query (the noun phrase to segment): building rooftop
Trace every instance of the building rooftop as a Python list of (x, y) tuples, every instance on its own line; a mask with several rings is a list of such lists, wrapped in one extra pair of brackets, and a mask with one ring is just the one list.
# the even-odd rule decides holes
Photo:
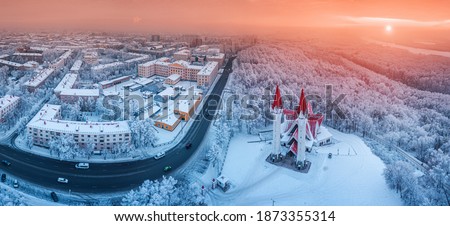
[(76, 60), (72, 66), (70, 70), (73, 71), (78, 71), (80, 70), (83, 63), (83, 61), (81, 60)]
[(6, 60), (0, 59), (0, 64), (2, 64), (14, 67), (20, 67), (24, 65), (19, 63)]
[(1, 110), (8, 107), (10, 105), (16, 102), (20, 99), (19, 97), (10, 95), (7, 95), (0, 98), (0, 110)]
[(54, 71), (54, 69), (47, 68), (49, 69), (45, 69), (39, 72), (39, 74), (35, 76), (28, 81), (23, 84), (30, 87), (34, 87), (38, 86), (48, 78)]
[(180, 79), (181, 77), (181, 75), (177, 74), (173, 74), (169, 76), (166, 78), (173, 81)]
[(123, 79), (127, 79), (131, 77), (129, 76), (123, 76), (109, 80), (99, 82), (100, 85), (107, 85), (113, 83), (114, 83)]
[(99, 90), (97, 89), (63, 89), (62, 91), (61, 89), (60, 95), (62, 96), (87, 97), (96, 97), (100, 96)]
[(54, 90), (55, 93), (59, 93), (64, 90), (71, 89), (74, 85), (78, 77), (78, 75), (73, 73), (69, 73), (67, 74), (66, 74)]
[(130, 133), (130, 130), (127, 121), (109, 122), (84, 122), (61, 120), (57, 119), (58, 112), (60, 112), (61, 106), (59, 105), (54, 105), (46, 104), (33, 118), (26, 126), (39, 129), (48, 130), (64, 133), (95, 134), (109, 134), (126, 133)]
[(209, 62), (199, 71), (197, 75), (199, 75), (210, 76), (214, 70), (215, 69), (218, 67), (218, 63), (214, 61), (211, 61)]
[(153, 79), (149, 78), (146, 78), (140, 77), (136, 79), (134, 79), (135, 84), (136, 83), (141, 85), (145, 85), (144, 86), (149, 84), (153, 82)]
[(91, 68), (93, 70), (100, 70), (109, 68), (114, 67), (116, 67), (124, 65), (124, 63), (122, 62), (112, 62), (114, 63), (104, 64), (98, 65)]

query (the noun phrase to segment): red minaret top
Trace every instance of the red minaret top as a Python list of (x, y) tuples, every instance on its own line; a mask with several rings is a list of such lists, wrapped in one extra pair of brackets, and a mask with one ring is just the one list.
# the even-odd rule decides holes
[(277, 84), (276, 89), (274, 100), (272, 105), (272, 109), (279, 108), (277, 109), (282, 109), (282, 100), (280, 92), (278, 85)]
[(303, 113), (301, 114), (306, 115), (307, 111), (307, 102), (304, 92), (304, 91), (302, 88), (300, 98), (299, 105), (297, 109), (297, 114)]

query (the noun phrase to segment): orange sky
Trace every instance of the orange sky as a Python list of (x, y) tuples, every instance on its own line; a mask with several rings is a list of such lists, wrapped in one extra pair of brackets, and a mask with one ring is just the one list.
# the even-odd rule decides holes
[(263, 30), (273, 27), (334, 26), (363, 25), (361, 26), (393, 23), (397, 25), (420, 26), (437, 26), (450, 28), (450, 0), (409, 0), (405, 1), (385, 0), (80, 0), (76, 1), (66, 0), (0, 0), (0, 28), (13, 29), (49, 29), (53, 28), (70, 30), (74, 29), (120, 31), (139, 31), (148, 32), (155, 31), (182, 32), (237, 31), (252, 28)]

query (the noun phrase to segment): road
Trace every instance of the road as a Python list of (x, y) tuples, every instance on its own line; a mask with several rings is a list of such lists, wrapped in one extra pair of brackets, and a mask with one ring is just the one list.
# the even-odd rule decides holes
[[(0, 168), (10, 174), (24, 180), (52, 189), (82, 193), (103, 193), (123, 191), (132, 189), (140, 185), (144, 181), (148, 179), (157, 179), (166, 174), (162, 169), (166, 166), (171, 166), (173, 172), (190, 158), (200, 145), (211, 122), (211, 116), (218, 106), (221, 94), (227, 82), (231, 70), (233, 57), (228, 62), (222, 75), (209, 96), (205, 97), (206, 101), (201, 110), (201, 114), (197, 115), (192, 125), (186, 135), (177, 146), (167, 151), (164, 158), (157, 160), (152, 158), (127, 162), (113, 163), (91, 163), (88, 170), (75, 169), (75, 162), (67, 161), (62, 161), (41, 156), (19, 150), (9, 146), (0, 145), (0, 160), (5, 159), (12, 163), (10, 167), (0, 163)], [(63, 177), (69, 180), (69, 184), (61, 184), (57, 182), (57, 177)], [(187, 149), (184, 147), (188, 143), (192, 143), (191, 148)]]

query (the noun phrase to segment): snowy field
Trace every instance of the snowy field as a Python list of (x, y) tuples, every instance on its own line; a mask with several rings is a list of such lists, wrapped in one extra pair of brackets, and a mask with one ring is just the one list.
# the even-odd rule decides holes
[[(220, 189), (208, 190), (207, 198), (210, 205), (272, 205), (272, 199), (277, 205), (402, 205), (400, 198), (394, 191), (389, 189), (382, 174), (385, 166), (381, 160), (373, 154), (368, 146), (357, 136), (343, 133), (330, 129), (334, 139), (334, 144), (323, 147), (316, 147), (311, 153), (307, 154), (307, 159), (313, 163), (308, 174), (299, 173), (267, 163), (265, 159), (270, 152), (270, 145), (263, 143), (247, 143), (259, 139), (255, 136), (242, 134), (234, 137), (231, 141), (227, 157), (222, 174), (230, 178), (233, 185), (225, 194)], [(210, 184), (214, 169), (210, 169), (201, 179), (206, 184)], [(333, 153), (333, 157), (328, 160), (327, 153)]]

